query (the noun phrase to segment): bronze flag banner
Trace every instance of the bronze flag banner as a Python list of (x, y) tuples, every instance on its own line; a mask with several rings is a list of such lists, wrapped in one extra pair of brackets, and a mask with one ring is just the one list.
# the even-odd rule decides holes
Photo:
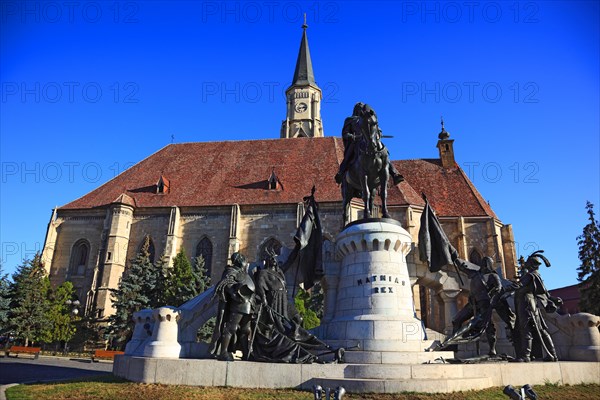
[(323, 275), (322, 254), (322, 230), (318, 212), (318, 205), (314, 198), (314, 194), (315, 188), (313, 187), (311, 195), (304, 198), (306, 209), (302, 220), (294, 237), (295, 247), (282, 267), (283, 271), (296, 267), (294, 287), (302, 282), (304, 290), (310, 289)]
[(420, 260), (426, 262), (431, 272), (438, 272), (444, 265), (453, 264), (453, 262), (458, 256), (457, 250), (451, 244), (441, 226), (440, 222), (434, 212), (425, 196), (424, 197), (426, 204), (421, 218), (419, 234), (418, 233), (419, 245), (418, 243)]

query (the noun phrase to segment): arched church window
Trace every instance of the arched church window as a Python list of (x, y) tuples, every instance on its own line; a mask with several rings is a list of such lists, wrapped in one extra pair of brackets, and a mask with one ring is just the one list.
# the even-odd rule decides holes
[(474, 264), (479, 265), (480, 265), (482, 258), (482, 256), (477, 249), (472, 249), (472, 250), (469, 255), (469, 261)]
[(80, 239), (72, 246), (70, 265), (69, 271), (70, 275), (80, 276), (85, 275), (85, 273), (89, 255), (90, 246), (88, 241), (84, 239)]
[(138, 254), (142, 252), (147, 243), (148, 248), (147, 249), (149, 255), (149, 259), (151, 263), (154, 263), (155, 259), (155, 246), (153, 241), (149, 234), (144, 239), (138, 250)]
[(207, 276), (211, 276), (212, 266), (213, 246), (211, 242), (207, 236), (200, 240), (200, 241), (196, 247), (196, 257), (202, 256), (205, 262), (205, 267), (207, 271)]
[(273, 251), (278, 255), (280, 255), (282, 246), (281, 242), (274, 238), (270, 238), (265, 242), (264, 242), (260, 249), (259, 256), (259, 262), (268, 258), (267, 250), (272, 251)]

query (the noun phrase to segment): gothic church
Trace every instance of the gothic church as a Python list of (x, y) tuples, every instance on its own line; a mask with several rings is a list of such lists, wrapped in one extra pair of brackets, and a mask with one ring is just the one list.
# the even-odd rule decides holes
[[(189, 257), (203, 255), (213, 281), (218, 280), (231, 254), (239, 250), (251, 261), (260, 260), (266, 247), (293, 247), (293, 236), (304, 212), (302, 200), (316, 184), (324, 237), (323, 258), (325, 265), (333, 256), (334, 240), (341, 229), (342, 207), (341, 191), (333, 179), (343, 158), (342, 138), (324, 136), (320, 112), (323, 93), (315, 81), (305, 24), (292, 83), (286, 92), (286, 119), (282, 122), (279, 139), (263, 140), (181, 143), (168, 145), (86, 195), (54, 210), (48, 226), (43, 252), (43, 259), (52, 283), (57, 284), (70, 279), (87, 313), (96, 308), (99, 318), (106, 318), (113, 313), (109, 288), (116, 288), (124, 270), (135, 257), (146, 237), (150, 238), (152, 257), (171, 260), (182, 247)], [(413, 249), (407, 259), (417, 314), (429, 328), (442, 332), (451, 328), (451, 316), (465, 303), (468, 293), (468, 282), (461, 284), (452, 268), (433, 274), (419, 261), (416, 249), (420, 216), (424, 206), (420, 193), (424, 192), (438, 215), (450, 239), (463, 258), (476, 262), (485, 255), (493, 255), (497, 269), (507, 279), (515, 275), (516, 258), (512, 228), (502, 223), (455, 160), (453, 141), (443, 127), (437, 142), (439, 159), (393, 160), (394, 165), (406, 180), (389, 188), (388, 197), (389, 211), (413, 237)], [(362, 201), (352, 204), (351, 219), (356, 220), (362, 215)], [(216, 174), (213, 167), (217, 159), (223, 164)]]

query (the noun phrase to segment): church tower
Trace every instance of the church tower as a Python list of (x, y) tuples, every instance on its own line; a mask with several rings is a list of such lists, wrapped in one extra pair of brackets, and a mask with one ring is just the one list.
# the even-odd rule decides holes
[(439, 141), (438, 139), (437, 147), (439, 150), (440, 157), (442, 165), (445, 169), (453, 169), (457, 166), (454, 155), (453, 144), (454, 140), (450, 139), (450, 134), (445, 130), (443, 118), (441, 120), (441, 131), (438, 135)]
[(303, 32), (294, 75), (291, 86), (286, 91), (286, 119), (282, 122), (281, 133), (281, 138), (308, 137), (324, 137), (320, 111), (322, 96), (322, 92), (315, 82), (306, 31), (307, 27), (305, 15), (305, 20), (303, 26)]

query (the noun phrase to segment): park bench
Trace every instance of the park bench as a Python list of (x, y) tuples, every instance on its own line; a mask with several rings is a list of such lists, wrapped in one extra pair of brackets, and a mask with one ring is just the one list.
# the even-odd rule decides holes
[(101, 350), (100, 350), (95, 350), (91, 357), (92, 362), (96, 361), (98, 359), (105, 359), (114, 360), (114, 356), (118, 354), (124, 354), (124, 352), (122, 351)]
[(34, 355), (34, 359), (38, 359), (41, 349), (40, 347), (34, 347), (16, 346), (12, 345), (9, 349), (5, 350), (5, 354), (8, 358), (10, 353), (14, 354), (17, 358), (19, 353), (32, 354)]

